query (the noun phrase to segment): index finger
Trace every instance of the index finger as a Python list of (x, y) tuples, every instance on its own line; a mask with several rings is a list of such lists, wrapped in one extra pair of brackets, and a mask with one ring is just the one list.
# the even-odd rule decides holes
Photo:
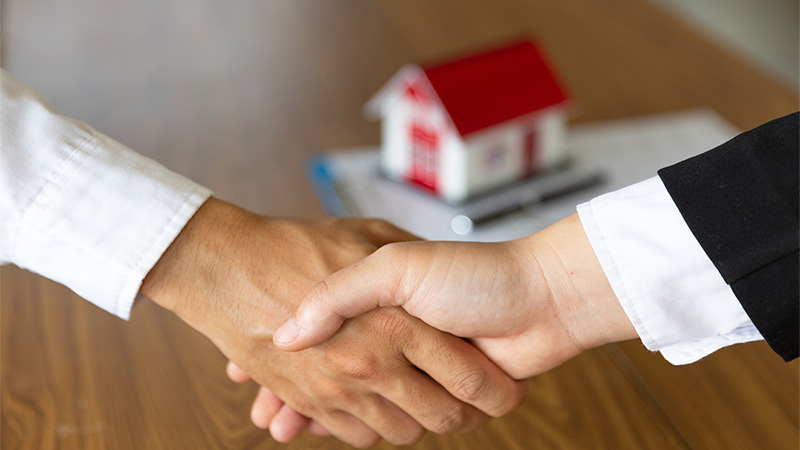
[(456, 398), (494, 417), (505, 415), (519, 406), (528, 390), (527, 381), (518, 381), (513, 379), (493, 363), (479, 350), (469, 343), (460, 338), (425, 325), (416, 328), (412, 338), (403, 341), (403, 352), (410, 362), (426, 373)]

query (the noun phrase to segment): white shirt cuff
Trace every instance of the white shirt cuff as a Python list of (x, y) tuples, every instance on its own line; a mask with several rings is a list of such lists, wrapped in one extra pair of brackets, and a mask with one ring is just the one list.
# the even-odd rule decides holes
[(103, 309), (126, 319), (142, 280), (199, 207), (210, 195), (210, 191), (170, 171), (94, 130), (86, 124), (59, 115), (32, 89), (0, 68), (0, 88), (2, 95), (0, 106), (0, 162), (0, 263), (11, 262), (63, 284)]
[(658, 176), (599, 197), (578, 206), (578, 214), (592, 246), (614, 291), (645, 346), (652, 351), (659, 351), (670, 363), (678, 365), (692, 363), (725, 346), (763, 339), (686, 224)]
[[(134, 300), (143, 279), (195, 212), (210, 195), (210, 191), (134, 152), (117, 142), (92, 130), (88, 130), (84, 145), (74, 149), (37, 197), (20, 222), (14, 263), (65, 285), (81, 296), (107, 311), (127, 320)], [(76, 134), (85, 132), (76, 127)]]

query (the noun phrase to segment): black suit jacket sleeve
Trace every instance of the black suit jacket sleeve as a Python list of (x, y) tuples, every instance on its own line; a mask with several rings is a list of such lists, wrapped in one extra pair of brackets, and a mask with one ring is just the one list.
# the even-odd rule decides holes
[(723, 278), (730, 286), (746, 312), (773, 350), (787, 361), (797, 357), (799, 343), (798, 282), (798, 174), (800, 170), (798, 162), (798, 112), (768, 123), (738, 136), (717, 148), (659, 171), (659, 175), (690, 229)]

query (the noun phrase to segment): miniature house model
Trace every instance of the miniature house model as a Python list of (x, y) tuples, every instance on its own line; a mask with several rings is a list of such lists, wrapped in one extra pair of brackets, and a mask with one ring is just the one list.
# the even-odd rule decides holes
[(563, 146), (568, 109), (568, 97), (538, 47), (529, 40), (432, 67), (405, 66), (365, 105), (365, 114), (382, 119), (381, 169), (389, 178), (415, 184), (451, 203), (458, 203), (524, 178), (565, 161)]

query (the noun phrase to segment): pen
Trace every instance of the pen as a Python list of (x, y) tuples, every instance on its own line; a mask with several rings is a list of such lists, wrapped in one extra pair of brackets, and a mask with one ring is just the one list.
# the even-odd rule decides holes
[(486, 195), (463, 206), (461, 212), (453, 217), (451, 221), (451, 230), (460, 235), (467, 235), (471, 233), (476, 225), (505, 215), (523, 208), (590, 187), (601, 183), (603, 179), (601, 172), (596, 169), (578, 168), (571, 168), (548, 174), (542, 174), (518, 185), (493, 194)]

